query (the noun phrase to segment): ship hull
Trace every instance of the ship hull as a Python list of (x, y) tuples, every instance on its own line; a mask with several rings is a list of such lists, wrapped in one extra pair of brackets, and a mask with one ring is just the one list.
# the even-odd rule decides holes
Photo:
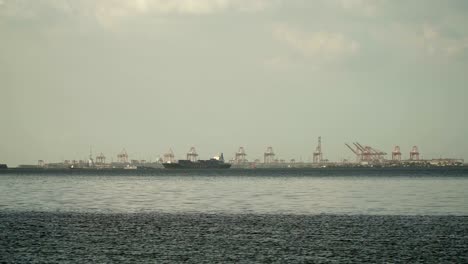
[(204, 162), (179, 162), (177, 163), (163, 163), (164, 168), (169, 169), (229, 169), (231, 166), (231, 164), (227, 163)]

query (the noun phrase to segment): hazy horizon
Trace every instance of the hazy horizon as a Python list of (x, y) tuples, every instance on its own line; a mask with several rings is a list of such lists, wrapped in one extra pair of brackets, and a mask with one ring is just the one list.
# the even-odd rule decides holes
[(317, 143), (317, 137), (321, 135), (324, 157), (332, 161), (355, 158), (343, 143), (359, 142), (390, 153), (395, 145), (399, 145), (405, 159), (413, 145), (418, 145), (422, 158), (468, 158), (468, 125), (466, 121), (468, 90), (468, 2), (463, 0), (436, 1), (340, 0), (305, 1), (301, 0), (134, 0), (97, 1), (85, 0), (67, 1), (45, 0), (28, 1), (0, 0), (0, 120), (1, 124), (0, 161), (9, 165), (34, 164), (40, 159), (50, 162), (86, 158), (92, 145), (94, 155), (103, 152), (110, 162), (125, 147), (131, 159), (156, 159), (171, 147), (177, 158), (183, 158), (191, 146), (195, 146), (202, 160), (223, 151), (226, 159), (231, 158), (241, 145), (246, 149), (248, 159), (262, 158), (267, 146), (272, 146), (280, 159), (310, 160)]

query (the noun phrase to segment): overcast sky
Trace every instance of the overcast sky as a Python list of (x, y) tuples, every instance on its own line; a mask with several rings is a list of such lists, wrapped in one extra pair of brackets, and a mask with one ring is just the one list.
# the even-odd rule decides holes
[(316, 145), (317, 136), (322, 136), (325, 159), (338, 160), (353, 157), (343, 143), (356, 141), (390, 153), (395, 145), (400, 145), (405, 159), (413, 145), (419, 146), (423, 158), (451, 157), (468, 158), (468, 1), (411, 0), (407, 1), (365, 0), (116, 0), (0, 0), (0, 162), (11, 166), (45, 160), (50, 162), (86, 158), (92, 145), (94, 153), (103, 152), (109, 160), (126, 147), (131, 159), (156, 159), (171, 147), (180, 159), (194, 145), (203, 159), (222, 151), (229, 159), (240, 145), (245, 147), (249, 159), (260, 158), (267, 146), (273, 146), (278, 158), (309, 160)]

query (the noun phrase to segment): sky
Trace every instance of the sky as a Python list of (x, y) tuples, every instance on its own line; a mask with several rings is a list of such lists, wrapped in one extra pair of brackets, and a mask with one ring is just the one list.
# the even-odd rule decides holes
[(310, 160), (317, 143), (317, 137), (321, 135), (324, 157), (336, 161), (354, 158), (344, 143), (359, 142), (390, 153), (395, 145), (399, 145), (406, 159), (413, 144), (417, 145), (423, 158), (468, 158), (468, 105), (468, 0), (394, 0), (161, 0), (0, 0), (0, 162), (13, 166), (20, 164), (36, 164), (40, 158), (49, 162), (87, 158), (91, 146), (94, 154), (103, 152), (111, 162), (124, 147), (132, 159), (155, 160), (171, 147), (177, 158), (183, 158), (191, 146), (195, 146), (204, 160), (221, 152), (230, 159), (240, 146), (244, 146), (250, 160), (261, 158), (267, 147), (272, 146), (279, 159)]

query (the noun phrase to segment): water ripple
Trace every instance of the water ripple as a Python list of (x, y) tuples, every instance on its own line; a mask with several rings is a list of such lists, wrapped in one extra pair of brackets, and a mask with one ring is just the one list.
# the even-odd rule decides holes
[(338, 175), (331, 177), (292, 177), (212, 176), (134, 176), (86, 175), (88, 176), (50, 175), (41, 174), (36, 176), (4, 175), (0, 176), (0, 202), (2, 210), (14, 211), (107, 212), (162, 212), (175, 213), (188, 212), (213, 213), (270, 213), (318, 214), (322, 213), (333, 214), (434, 215), (468, 215), (468, 177), (380, 177), (342, 177)]

